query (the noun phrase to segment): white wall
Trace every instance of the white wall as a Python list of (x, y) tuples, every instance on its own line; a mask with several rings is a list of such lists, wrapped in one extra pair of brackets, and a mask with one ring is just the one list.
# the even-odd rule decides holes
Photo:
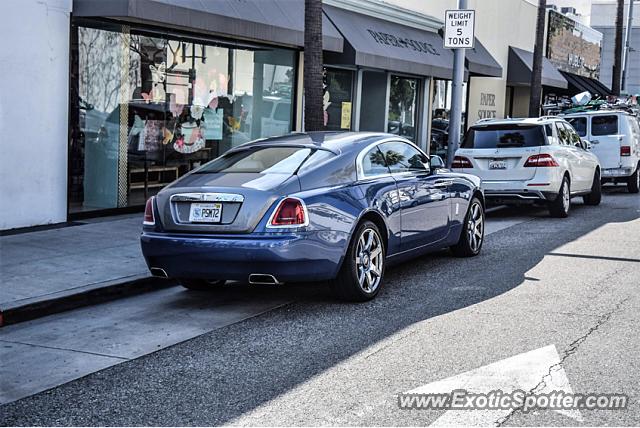
[(69, 45), (69, 29), (72, 0), (1, 0), (0, 5), (0, 14), (3, 18), (0, 28), (0, 40), (4, 41), (3, 48), (0, 52), (0, 171), (0, 230), (66, 221), (67, 187)]

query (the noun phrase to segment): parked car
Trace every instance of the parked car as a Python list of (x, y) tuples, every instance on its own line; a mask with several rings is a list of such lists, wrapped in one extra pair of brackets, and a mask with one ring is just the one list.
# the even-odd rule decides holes
[(172, 183), (147, 202), (141, 239), (142, 250), (149, 268), (154, 275), (179, 279), (183, 286), (192, 289), (205, 289), (229, 279), (267, 284), (295, 281), (329, 281), (337, 295), (347, 300), (360, 301), (371, 299), (379, 292), (386, 266), (430, 251), (450, 247), (455, 256), (475, 256), (480, 252), (484, 237), (484, 198), (478, 177), (443, 169), (439, 158), (432, 160), (412, 143), (402, 137), (375, 133), (321, 132), (262, 139), (239, 146)]
[(567, 121), (573, 125), (579, 135), (589, 141), (593, 152), (599, 159), (602, 169), (602, 178), (604, 182), (625, 183), (630, 193), (638, 193), (640, 189), (640, 127), (637, 117), (624, 111), (612, 111), (601, 110), (588, 112), (574, 113), (564, 116)]
[(572, 197), (582, 195), (586, 205), (598, 205), (601, 200), (600, 166), (597, 157), (589, 151), (589, 143), (581, 139), (569, 123), (557, 117), (543, 117), (524, 119), (498, 119), (482, 120), (470, 128), (455, 156), (452, 167), (457, 170), (479, 176), (482, 180), (487, 200), (499, 203), (541, 203), (547, 205), (553, 217), (568, 217)]

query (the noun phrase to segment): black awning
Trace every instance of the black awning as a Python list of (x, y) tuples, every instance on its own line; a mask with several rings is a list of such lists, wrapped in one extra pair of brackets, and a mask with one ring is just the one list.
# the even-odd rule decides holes
[(567, 81), (569, 85), (568, 86), (569, 91), (575, 94), (586, 91), (590, 92), (595, 97), (599, 96), (601, 97), (605, 97), (612, 94), (611, 90), (606, 87), (606, 86), (596, 79), (578, 75), (568, 72), (560, 71)]
[[(302, 48), (304, 44), (304, 1), (296, 0), (217, 0), (213, 1), (187, 0), (73, 0), (73, 15), (77, 17), (106, 17), (153, 24), (229, 37), (235, 37), (255, 41), (287, 45)], [(342, 52), (343, 40), (340, 34), (327, 18), (323, 17), (323, 46), (326, 51)]]
[(325, 55), (325, 63), (346, 64), (425, 76), (431, 76), (450, 79), (452, 75), (453, 57), (452, 50), (444, 49), (442, 39), (437, 33), (419, 29), (327, 5), (323, 5), (323, 10), (342, 35), (345, 42), (343, 55)]
[[(507, 77), (507, 84), (513, 86), (529, 86), (531, 76), (533, 61), (533, 52), (528, 51), (510, 46), (509, 51)], [(545, 57), (543, 57), (542, 72), (542, 85), (560, 88), (567, 88), (567, 81), (552, 63)]]
[(502, 77), (502, 68), (498, 62), (497, 62), (480, 42), (476, 37), (474, 48), (465, 50), (465, 60), (467, 68), (471, 76), (498, 77)]

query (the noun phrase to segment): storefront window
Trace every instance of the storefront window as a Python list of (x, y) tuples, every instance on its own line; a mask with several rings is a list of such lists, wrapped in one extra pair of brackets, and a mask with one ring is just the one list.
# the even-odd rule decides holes
[[(446, 161), (447, 150), (449, 134), (449, 124), (451, 104), (452, 82), (447, 80), (434, 79), (434, 86), (432, 104), (431, 139), (430, 144), (430, 154), (439, 156)], [(467, 85), (463, 81), (462, 92), (462, 113), (461, 136), (463, 135), (466, 128), (466, 111)]]
[(78, 110), (77, 123), (72, 124), (70, 211), (74, 212), (142, 205), (146, 199), (177, 178), (235, 146), (257, 138), (284, 134), (292, 131), (295, 51), (266, 48), (232, 48), (212, 43), (194, 42), (167, 37), (152, 37), (132, 31), (113, 31), (84, 27), (77, 27), (77, 45), (73, 47), (77, 68), (77, 97), (72, 101)]
[(401, 77), (391, 75), (390, 80), (389, 105), (387, 131), (392, 134), (400, 135), (412, 141), (415, 141), (416, 135), (416, 130), (418, 79)]
[(350, 130), (352, 126), (352, 98), (353, 72), (349, 70), (335, 69), (327, 68), (324, 72), (324, 113), (325, 129), (334, 131), (343, 130)]

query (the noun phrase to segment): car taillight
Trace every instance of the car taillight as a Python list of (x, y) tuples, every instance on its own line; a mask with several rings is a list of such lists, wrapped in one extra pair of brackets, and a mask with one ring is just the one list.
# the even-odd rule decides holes
[(146, 225), (150, 226), (155, 225), (154, 211), (153, 206), (153, 202), (155, 198), (156, 197), (152, 197), (147, 200), (145, 207), (144, 218), (143, 224)]
[(307, 220), (307, 216), (304, 204), (300, 199), (294, 198), (286, 198), (280, 202), (280, 203), (276, 209), (269, 226), (288, 226), (305, 225)]
[(558, 167), (559, 165), (555, 159), (551, 155), (547, 154), (541, 154), (537, 155), (533, 155), (528, 158), (523, 167)]
[(630, 156), (631, 154), (631, 147), (629, 146), (621, 146), (620, 149), (620, 156)]
[(452, 163), (452, 168), (473, 168), (471, 161), (467, 158), (463, 156), (455, 156)]

